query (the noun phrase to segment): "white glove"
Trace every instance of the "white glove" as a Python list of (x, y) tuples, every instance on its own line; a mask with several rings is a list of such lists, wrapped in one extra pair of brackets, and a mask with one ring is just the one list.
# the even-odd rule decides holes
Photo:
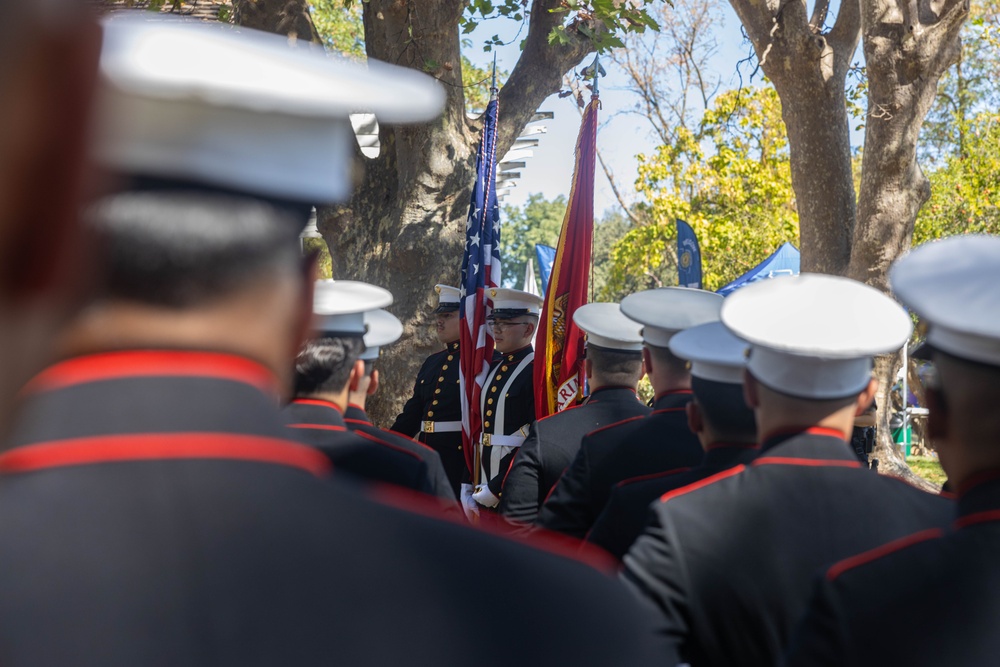
[(460, 499), (463, 510), (468, 520), (473, 521), (478, 517), (479, 511), (479, 507), (473, 497), (473, 486), (470, 484), (462, 484), (460, 490)]
[(499, 498), (492, 494), (487, 484), (483, 486), (471, 496), (476, 503), (485, 507), (492, 508), (496, 507), (499, 503)]

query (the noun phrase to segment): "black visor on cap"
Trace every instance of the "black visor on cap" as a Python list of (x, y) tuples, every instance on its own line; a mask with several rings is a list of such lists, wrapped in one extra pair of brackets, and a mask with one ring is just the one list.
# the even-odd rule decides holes
[(493, 310), (489, 319), (512, 319), (521, 316), (530, 314), (528, 309), (504, 308), (506, 309), (495, 309)]
[(458, 312), (459, 308), (459, 303), (442, 303), (436, 308), (431, 312), (435, 314), (442, 313)]
[(125, 175), (119, 177), (117, 190), (127, 192), (163, 192), (170, 191), (214, 194), (258, 200), (271, 206), (299, 226), (299, 230), (304, 229), (310, 218), (313, 205), (301, 202), (276, 198), (230, 188), (220, 187), (189, 180), (137, 175)]

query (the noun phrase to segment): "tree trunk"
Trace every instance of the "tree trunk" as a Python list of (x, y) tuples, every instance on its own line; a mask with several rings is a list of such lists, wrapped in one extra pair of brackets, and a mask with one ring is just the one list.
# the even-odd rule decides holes
[(312, 21), (307, 0), (233, 0), (234, 22), (245, 27), (277, 33), (312, 42), (319, 42), (319, 36)]
[(793, 0), (780, 4), (731, 0), (753, 44), (763, 71), (774, 84), (782, 104), (782, 114), (788, 135), (792, 181), (800, 223), (800, 244), (803, 271), (843, 274), (849, 262), (855, 217), (855, 196), (851, 167), (850, 137), (845, 94), (846, 77), (860, 34), (860, 18), (857, 0), (842, 2), (834, 27), (826, 34), (819, 33), (829, 5), (819, 0), (811, 18), (807, 15), (805, 1)]
[(917, 487), (932, 493), (940, 492), (940, 488), (915, 474), (906, 463), (904, 455), (899, 446), (893, 442), (890, 425), (890, 416), (893, 411), (889, 395), (897, 373), (902, 363), (901, 354), (879, 355), (875, 360), (875, 374), (880, 383), (876, 399), (878, 407), (878, 416), (875, 447), (872, 453), (872, 458), (878, 461), (878, 473), (899, 478)]
[[(346, 206), (320, 211), (319, 228), (331, 250), (336, 278), (364, 280), (391, 289), (396, 299), (390, 310), (405, 323), (402, 340), (387, 349), (379, 363), (382, 388), (369, 404), (369, 411), (377, 425), (388, 426), (409, 394), (418, 368), (426, 356), (440, 348), (430, 327), (435, 283), (459, 284), (465, 220), (467, 216), (482, 120), (468, 118), (462, 85), (459, 22), (465, 3), (458, 0), (371, 0), (363, 5), (366, 49), (369, 57), (425, 71), (442, 81), (447, 92), (447, 103), (442, 118), (423, 126), (380, 127), (381, 154), (376, 159), (364, 159), (364, 170), (357, 192)], [(497, 157), (504, 155), (545, 98), (559, 90), (563, 75), (592, 50), (592, 41), (578, 34), (567, 45), (549, 45), (548, 36), (564, 15), (548, 11), (560, 5), (558, 0), (533, 0), (523, 52), (500, 93)]]
[[(969, 12), (969, 0), (948, 0), (942, 3), (913, 0), (865, 0), (862, 12), (863, 40), (869, 83), (868, 113), (858, 212), (848, 276), (888, 292), (888, 270), (893, 261), (909, 249), (917, 213), (930, 194), (930, 185), (916, 161), (916, 146), (920, 129), (936, 95), (939, 80), (949, 66), (957, 62), (961, 50), (960, 29)], [(902, 454), (889, 439), (887, 401), (880, 400), (880, 433), (876, 456), (882, 473), (901, 477), (913, 483), (924, 483), (907, 466)], [(900, 362), (897, 355), (890, 355), (891, 363), (883, 361), (875, 366), (884, 393), (893, 384)]]
[(969, 12), (968, 0), (947, 0), (943, 3), (912, 0), (865, 0), (862, 16), (865, 55), (869, 81), (868, 114), (859, 198), (858, 224), (855, 230), (849, 276), (888, 292), (888, 269), (892, 262), (909, 249), (917, 213), (930, 194), (930, 185), (916, 161), (916, 146), (920, 129), (936, 95), (938, 83), (947, 68), (958, 61), (961, 49), (960, 29)]

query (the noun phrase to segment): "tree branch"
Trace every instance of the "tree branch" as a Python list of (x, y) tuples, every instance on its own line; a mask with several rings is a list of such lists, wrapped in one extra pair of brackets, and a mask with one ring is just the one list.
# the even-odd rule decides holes
[(548, 38), (552, 30), (560, 25), (564, 14), (550, 11), (560, 6), (559, 0), (534, 0), (531, 8), (528, 32), (522, 53), (499, 95), (500, 111), (497, 146), (497, 155), (504, 155), (544, 99), (560, 89), (563, 75), (578, 64), (594, 47), (590, 39), (571, 30), (569, 44), (548, 44)]
[(816, 0), (812, 14), (809, 22), (809, 26), (812, 32), (816, 33), (821, 32), (826, 20), (829, 10), (830, 4), (830, 0)]
[(838, 73), (842, 71), (846, 73), (849, 68), (860, 39), (862, 25), (860, 0), (842, 0), (834, 25), (827, 37), (827, 41), (834, 50), (835, 68)]

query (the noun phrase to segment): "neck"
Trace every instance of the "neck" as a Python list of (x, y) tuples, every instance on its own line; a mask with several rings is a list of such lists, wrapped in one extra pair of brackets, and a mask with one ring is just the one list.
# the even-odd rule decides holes
[(635, 392), (636, 390), (635, 385), (631, 386), (621, 385), (609, 382), (602, 381), (595, 377), (592, 377), (587, 379), (592, 393), (602, 390), (609, 389), (627, 389)]
[(750, 434), (739, 436), (734, 436), (722, 433), (713, 428), (710, 423), (704, 422), (703, 428), (697, 435), (702, 448), (707, 450), (710, 446), (717, 445), (754, 445), (758, 444), (759, 440), (754, 434)]
[(330, 392), (319, 392), (311, 394), (299, 396), (298, 398), (316, 399), (328, 402), (336, 405), (342, 412), (347, 409), (349, 392), (345, 387), (344, 391), (338, 393)]
[[(59, 355), (65, 357), (132, 349), (187, 349), (228, 353), (256, 361), (273, 373), (285, 387), (290, 384), (289, 360), (295, 357), (299, 342), (291, 327), (283, 331), (283, 316), (287, 309), (268, 310), (273, 301), (265, 297), (261, 303), (241, 295), (210, 306), (176, 309), (116, 301), (97, 303), (81, 313), (65, 331), (58, 348)], [(260, 317), (260, 312), (276, 312), (276, 317)]]
[(651, 383), (653, 387), (655, 396), (660, 396), (667, 393), (676, 391), (691, 390), (691, 379), (689, 374), (679, 375), (675, 375), (665, 374), (661, 376), (655, 374), (651, 379)]
[(757, 441), (761, 442), (770, 435), (779, 432), (816, 427), (831, 429), (849, 436), (853, 427), (853, 409), (845, 409), (819, 419), (811, 420), (803, 419), (794, 415), (780, 414), (770, 414), (763, 406), (758, 408), (756, 415), (757, 425)]
[(356, 406), (365, 411), (367, 392), (350, 392), (348, 398), (348, 404)]

